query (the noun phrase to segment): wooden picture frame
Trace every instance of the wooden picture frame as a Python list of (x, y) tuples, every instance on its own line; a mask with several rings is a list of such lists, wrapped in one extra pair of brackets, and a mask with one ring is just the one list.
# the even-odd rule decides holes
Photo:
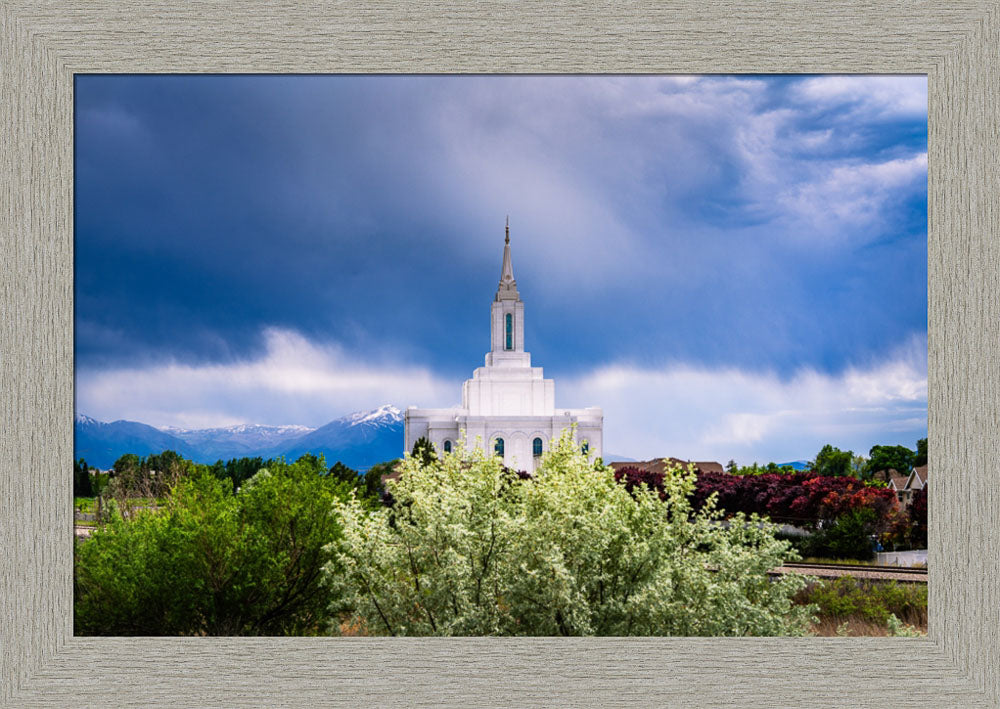
[[(12, 1), (0, 6), (2, 269), (0, 347), (0, 705), (14, 707), (113, 706), (433, 706), (922, 707), (991, 707), (1000, 705), (1000, 488), (996, 485), (1000, 443), (1000, 116), (1000, 19), (996, 2), (728, 2), (697, 0), (592, 6), (566, 2), (484, 3), (378, 3), (244, 2)], [(85, 72), (213, 72), (926, 73), (929, 81), (929, 428), (931, 469), (930, 630), (928, 639), (591, 638), (587, 639), (74, 638), (72, 621), (73, 279), (73, 74)]]

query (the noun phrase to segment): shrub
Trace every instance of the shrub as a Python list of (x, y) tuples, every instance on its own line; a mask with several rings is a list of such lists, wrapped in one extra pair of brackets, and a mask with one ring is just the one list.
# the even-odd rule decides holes
[(928, 524), (927, 520), (928, 512), (928, 490), (926, 485), (921, 489), (916, 491), (907, 509), (911, 520), (910, 541), (914, 548), (927, 548)]
[(770, 517), (773, 521), (815, 527), (821, 522), (831, 522), (852, 509), (868, 508), (874, 511), (876, 520), (883, 520), (897, 504), (895, 496), (891, 490), (866, 483), (850, 476), (828, 477), (819, 476), (814, 473), (770, 474), (755, 476), (737, 476), (724, 473), (701, 473), (698, 477), (692, 500), (695, 507), (699, 507), (715, 494), (718, 507), (730, 513), (740, 512)]
[(234, 495), (229, 480), (218, 480), (206, 466), (176, 483), (161, 510), (135, 510), (130, 519), (114, 513), (110, 522), (77, 546), (75, 562), (75, 633), (83, 635), (220, 635), (313, 633), (326, 624), (328, 599), (321, 586), (321, 569), (332, 557), (323, 547), (339, 533), (339, 524), (331, 512), (334, 500), (347, 498), (349, 485), (326, 475), (324, 462), (303, 459), (291, 465), (280, 461), (252, 476)]
[(857, 508), (849, 511), (839, 517), (831, 527), (816, 534), (818, 546), (823, 547), (813, 551), (813, 555), (865, 560), (872, 560), (876, 554), (873, 548), (873, 533), (875, 525), (875, 512), (869, 508)]
[(923, 584), (903, 584), (893, 581), (871, 581), (845, 576), (831, 581), (820, 581), (811, 584), (797, 596), (797, 601), (817, 605), (819, 618), (831, 617), (838, 620), (855, 616), (886, 627), (891, 614), (899, 620), (918, 625), (925, 625), (927, 621), (927, 586)]
[(810, 619), (810, 607), (793, 606), (791, 596), (806, 583), (802, 576), (788, 575), (772, 581), (767, 572), (792, 556), (787, 543), (775, 540), (772, 526), (738, 515), (727, 529), (713, 522), (718, 516), (709, 500), (696, 513), (688, 500), (696, 485), (692, 470), (670, 469), (662, 480), (662, 492), (618, 484), (611, 469), (592, 465), (573, 443), (568, 431), (530, 477), (505, 469), (498, 457), (459, 445), (453, 454), (429, 461), (408, 455), (399, 478), (386, 482), (395, 504), (370, 511), (353, 499), (338, 506), (345, 533), (332, 547), (337, 559), (327, 567), (335, 599), (334, 610), (349, 614), (344, 627), (362, 627), (372, 634), (407, 635), (757, 635), (804, 634)]

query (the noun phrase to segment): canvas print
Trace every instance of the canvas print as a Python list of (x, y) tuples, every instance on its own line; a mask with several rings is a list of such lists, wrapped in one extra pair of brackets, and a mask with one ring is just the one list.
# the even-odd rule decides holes
[(75, 81), (74, 292), (75, 314), (74, 619), (76, 635), (611, 636), (922, 635), (927, 627), (927, 84), (925, 76), (478, 76), (78, 75)]

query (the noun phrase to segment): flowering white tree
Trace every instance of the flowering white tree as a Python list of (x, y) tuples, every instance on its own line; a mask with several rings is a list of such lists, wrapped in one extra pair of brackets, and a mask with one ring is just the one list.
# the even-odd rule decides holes
[(806, 582), (798, 575), (769, 578), (767, 571), (794, 557), (788, 543), (774, 539), (774, 527), (756, 518), (737, 517), (722, 527), (712, 503), (695, 513), (688, 500), (696, 478), (692, 469), (673, 469), (665, 476), (663, 496), (639, 486), (631, 492), (615, 481), (611, 469), (592, 464), (578, 450), (567, 431), (530, 479), (504, 468), (499, 458), (459, 445), (454, 453), (426, 462), (407, 456), (399, 479), (388, 483), (394, 505), (373, 510), (356, 501), (337, 504), (345, 532), (333, 546), (336, 557), (325, 569), (339, 611), (352, 614), (352, 626), (371, 634), (410, 635), (767, 635), (805, 634), (813, 609), (794, 605), (790, 599)]

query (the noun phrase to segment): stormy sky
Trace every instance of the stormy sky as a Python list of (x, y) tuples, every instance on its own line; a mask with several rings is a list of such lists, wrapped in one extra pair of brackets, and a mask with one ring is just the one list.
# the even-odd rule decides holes
[(209, 76), (77, 76), (75, 91), (75, 294), (77, 411), (98, 418), (190, 427), (251, 423), (320, 425), (346, 413), (387, 403), (433, 407), (459, 404), (462, 384), (489, 348), (489, 306), (499, 278), (505, 215), (510, 215), (513, 269), (525, 307), (525, 347), (556, 383), (556, 406), (604, 406), (606, 451), (638, 459), (662, 455), (743, 462), (810, 458), (826, 442), (863, 453), (876, 443), (909, 445), (926, 435), (927, 227), (927, 97), (925, 77), (810, 76), (600, 77)]

